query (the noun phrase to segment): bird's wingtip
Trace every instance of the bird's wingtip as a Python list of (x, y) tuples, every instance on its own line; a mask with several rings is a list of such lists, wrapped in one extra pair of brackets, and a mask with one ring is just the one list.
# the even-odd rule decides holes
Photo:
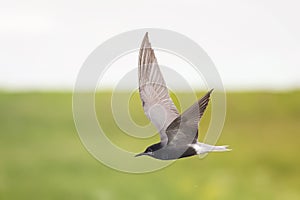
[(144, 36), (144, 41), (149, 41), (149, 39), (148, 32), (146, 32)]
[(148, 32), (146, 32), (144, 36), (143, 41), (141, 47), (144, 48), (151, 48), (151, 46), (148, 35)]

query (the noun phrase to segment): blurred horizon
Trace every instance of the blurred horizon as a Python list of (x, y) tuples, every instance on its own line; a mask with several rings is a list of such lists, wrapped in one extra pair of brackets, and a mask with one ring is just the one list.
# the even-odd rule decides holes
[[(21, 88), (15, 89), (17, 88), (1, 88), (0, 86), (0, 92), (5, 93), (65, 93), (69, 94), (74, 92), (73, 89), (68, 89), (62, 88), (64, 89), (49, 88), (45, 88), (41, 89), (37, 88), (32, 88), (30, 89), (26, 88), (19, 89)], [(262, 88), (256, 89), (252, 88), (242, 89), (226, 89), (225, 87), (225, 93), (276, 93), (283, 93), (296, 92), (300, 91), (300, 88), (296, 88), (276, 89), (270, 89)], [(126, 93), (133, 90), (121, 89), (112, 90), (114, 89), (112, 88), (104, 88), (99, 90), (95, 90), (96, 93), (116, 92), (121, 93)], [(177, 93), (189, 93), (191, 92), (184, 90), (178, 89), (176, 90), (172, 90), (172, 92)], [(197, 93), (207, 91), (207, 89), (203, 88), (205, 89), (195, 89), (194, 92)], [(82, 91), (83, 93), (86, 92), (92, 92), (90, 91)], [(134, 90), (135, 91), (138, 89)]]

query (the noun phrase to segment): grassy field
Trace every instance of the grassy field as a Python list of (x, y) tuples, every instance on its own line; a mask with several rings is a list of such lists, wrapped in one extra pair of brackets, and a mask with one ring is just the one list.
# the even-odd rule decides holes
[[(93, 158), (85, 149), (81, 143), (76, 131), (72, 116), (72, 95), (68, 93), (14, 93), (0, 92), (0, 199), (73, 199), (108, 199), (141, 199), (145, 200), (158, 199), (181, 199), (251, 200), (256, 199), (269, 200), (300, 200), (300, 92), (278, 93), (251, 92), (245, 93), (227, 93), (227, 116), (223, 132), (217, 144), (229, 144), (234, 151), (227, 153), (214, 153), (201, 160), (195, 157), (180, 160), (168, 167), (153, 173), (141, 174), (129, 174), (110, 169)], [(133, 151), (139, 152), (144, 149), (138, 146), (115, 125), (110, 112), (110, 93), (102, 93), (96, 95), (97, 105), (97, 114), (101, 117), (99, 113), (106, 113), (106, 117), (99, 120), (110, 135), (107, 135), (121, 146), (125, 146)], [(131, 102), (134, 106), (137, 102), (139, 107), (131, 106), (132, 118), (141, 124), (147, 123), (137, 96)], [(201, 134), (205, 131), (210, 120), (208, 111), (201, 122)], [(145, 146), (159, 138), (155, 137), (143, 141)]]

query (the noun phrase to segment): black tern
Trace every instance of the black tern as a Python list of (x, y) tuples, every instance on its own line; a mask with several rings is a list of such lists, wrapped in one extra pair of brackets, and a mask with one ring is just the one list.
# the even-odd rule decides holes
[(180, 115), (170, 96), (156, 58), (150, 42), (149, 43), (148, 33), (146, 33), (142, 42), (139, 53), (138, 71), (139, 85), (139, 92), (144, 112), (148, 118), (155, 126), (159, 132), (161, 141), (148, 147), (144, 152), (136, 155), (137, 156), (147, 155), (160, 160), (171, 160), (212, 152), (216, 152), (231, 151), (225, 146), (215, 146), (198, 142), (198, 124), (208, 104), (213, 89), (210, 91)]

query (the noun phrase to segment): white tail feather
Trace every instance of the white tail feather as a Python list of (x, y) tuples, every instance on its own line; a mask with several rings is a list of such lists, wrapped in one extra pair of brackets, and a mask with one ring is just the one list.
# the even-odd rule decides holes
[(210, 152), (223, 152), (230, 151), (233, 149), (228, 149), (228, 145), (220, 146), (215, 146), (202, 143), (198, 143), (194, 144), (189, 145), (194, 148), (197, 153), (198, 154), (202, 154)]

